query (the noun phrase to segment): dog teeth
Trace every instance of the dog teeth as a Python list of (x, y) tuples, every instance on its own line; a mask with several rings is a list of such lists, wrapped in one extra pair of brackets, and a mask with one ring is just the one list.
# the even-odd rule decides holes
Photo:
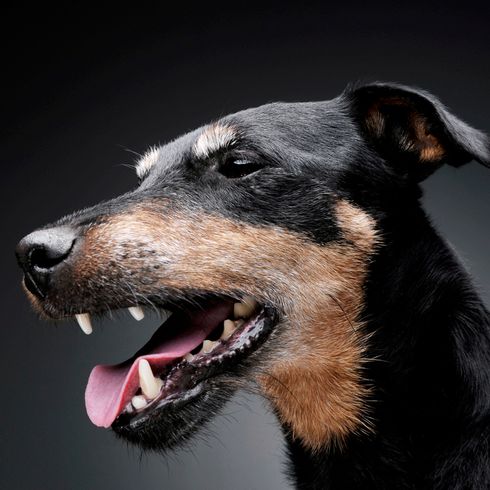
[[(88, 313), (83, 313), (74, 315), (81, 329), (84, 333), (88, 335), (92, 333), (93, 329), (90, 314)], [(145, 316), (145, 312), (141, 306), (133, 306), (127, 308), (131, 316), (137, 321), (141, 321)], [(159, 311), (164, 324), (171, 316), (172, 316), (173, 312), (163, 309)]]
[[(222, 345), (222, 341), (228, 340), (235, 331), (240, 328), (246, 323), (246, 319), (257, 309), (257, 302), (249, 297), (245, 297), (243, 301), (234, 305), (234, 315), (239, 318), (234, 320), (230, 319), (226, 319), (223, 324), (223, 331), (219, 340), (213, 341), (207, 339), (203, 341), (200, 351), (194, 355), (190, 352), (183, 356), (184, 361), (191, 362), (197, 357), (199, 362), (203, 365), (211, 365), (212, 362), (222, 362), (223, 354), (201, 358), (201, 357), (212, 352), (217, 346)], [(154, 376), (151, 366), (147, 359), (141, 359), (138, 364), (139, 383), (141, 390), (141, 394), (133, 396), (126, 409), (130, 414), (132, 410), (140, 410), (145, 408), (151, 400), (155, 399), (159, 395), (164, 384), (163, 380)], [(142, 319), (144, 315), (143, 311), (141, 307), (132, 307), (128, 308), (130, 312), (136, 320)], [(90, 317), (87, 313), (82, 315), (77, 315), (77, 319), (81, 325), (85, 325), (90, 324)], [(241, 346), (241, 350), (251, 345), (250, 340), (248, 340)], [(161, 310), (163, 316), (170, 317), (172, 313), (165, 310)], [(230, 355), (236, 354), (232, 351)]]
[(235, 321), (228, 319), (224, 321), (223, 327), (223, 331), (219, 340), (213, 341), (207, 339), (203, 341), (200, 351), (194, 355), (190, 352), (186, 354), (183, 358), (189, 362), (193, 361), (195, 357), (211, 353), (217, 346), (221, 344), (220, 340), (221, 341), (226, 341), (235, 332), (237, 328), (241, 327), (245, 322), (243, 319), (240, 319)]
[(140, 386), (142, 391), (146, 398), (151, 399), (157, 397), (163, 384), (162, 380), (154, 376), (151, 367), (149, 363), (146, 359), (142, 359), (139, 363), (138, 367)]
[(136, 409), (141, 409), (147, 406), (147, 402), (144, 396), (138, 395), (139, 396), (134, 396), (131, 401), (132, 406)]
[(133, 306), (135, 307), (129, 307), (128, 310), (129, 312), (136, 321), (139, 321), (143, 319), (145, 315), (144, 316), (144, 312), (142, 308), (138, 306)]
[(237, 326), (234, 321), (228, 319), (224, 321), (224, 325), (223, 332), (220, 338), (220, 339), (225, 340), (226, 340), (233, 334), (237, 327)]
[(253, 313), (257, 306), (257, 302), (252, 298), (246, 295), (240, 303), (234, 303), (234, 318), (248, 318)]
[(211, 352), (218, 344), (218, 342), (216, 341), (204, 340), (202, 349), (201, 349), (200, 353), (206, 354)]
[(87, 312), (82, 314), (76, 314), (75, 316), (78, 323), (82, 331), (87, 335), (91, 334), (93, 330), (90, 316)]

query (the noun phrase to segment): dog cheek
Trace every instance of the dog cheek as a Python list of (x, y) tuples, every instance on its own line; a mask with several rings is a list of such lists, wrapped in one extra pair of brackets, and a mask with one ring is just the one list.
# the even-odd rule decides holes
[(282, 423), (306, 446), (313, 450), (332, 444), (341, 444), (350, 432), (369, 429), (369, 421), (364, 409), (368, 390), (362, 380), (362, 369), (365, 340), (358, 318), (363, 302), (363, 286), (370, 257), (378, 242), (373, 219), (344, 200), (336, 206), (337, 221), (346, 242), (320, 246), (296, 234), (270, 226), (258, 227), (235, 222), (218, 216), (194, 215), (175, 213), (164, 218), (147, 208), (116, 217), (90, 231), (86, 239), (84, 254), (86, 261), (78, 272), (87, 282), (99, 274), (106, 282), (127, 283), (141, 295), (157, 293), (164, 288), (171, 288), (177, 291), (198, 290), (227, 294), (242, 290), (264, 302), (269, 302), (280, 309), (287, 321), (275, 337), (267, 367), (257, 379), (264, 393), (271, 401)]
[[(349, 434), (356, 431), (369, 429), (368, 415), (364, 410), (365, 401), (370, 392), (362, 380), (363, 355), (365, 348), (365, 340), (362, 334), (362, 325), (355, 320), (357, 314), (351, 310), (344, 312), (340, 312), (333, 301), (329, 304), (323, 303), (329, 310), (318, 311), (315, 319), (312, 313), (303, 317), (299, 313), (290, 317), (287, 325), (283, 325), (283, 333), (277, 341), (281, 347), (272, 352), (267, 365), (259, 376), (258, 381), (264, 393), (271, 401), (283, 425), (289, 428), (292, 437), (301, 441), (304, 446), (314, 451), (332, 444), (342, 445)], [(351, 301), (357, 299), (350, 295), (339, 300)]]
[[(163, 217), (150, 206), (135, 208), (132, 212), (116, 216), (87, 231), (81, 255), (85, 258), (74, 272), (80, 283), (99, 289), (102, 296), (109, 291), (130, 298), (134, 291), (140, 296), (160, 293), (169, 288), (177, 291), (200, 290), (225, 294), (243, 290), (263, 302), (270, 302), (282, 312), (286, 321), (276, 339), (265, 375), (257, 377), (263, 392), (272, 402), (283, 424), (290, 429), (292, 435), (313, 450), (335, 443), (342, 444), (349, 433), (370, 428), (367, 416), (363, 410), (368, 392), (362, 379), (362, 369), (365, 340), (358, 318), (363, 302), (363, 287), (369, 261), (378, 243), (374, 222), (367, 214), (345, 201), (340, 201), (336, 207), (336, 217), (345, 242), (320, 246), (297, 234), (276, 227), (247, 225), (221, 217), (180, 211)], [(122, 288), (119, 292), (113, 284)]]
[[(302, 284), (302, 295), (296, 299), (293, 310), (288, 314), (287, 323), (283, 325), (276, 343), (278, 347), (269, 355), (268, 364), (258, 377), (258, 381), (267, 397), (271, 400), (283, 425), (289, 429), (291, 436), (313, 451), (335, 444), (342, 445), (350, 433), (372, 430), (366, 406), (369, 390), (362, 375), (367, 339), (359, 318), (363, 305), (363, 285), (366, 278), (369, 261), (379, 243), (373, 220), (367, 215), (347, 202), (341, 200), (336, 207), (338, 223), (348, 244), (342, 245), (328, 245), (317, 249), (317, 267), (304, 272), (309, 279)], [(304, 263), (309, 264), (306, 257)]]

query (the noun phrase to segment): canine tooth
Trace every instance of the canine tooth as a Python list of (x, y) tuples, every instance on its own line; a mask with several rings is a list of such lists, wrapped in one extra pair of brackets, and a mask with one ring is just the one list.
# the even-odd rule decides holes
[(184, 359), (188, 361), (189, 362), (191, 362), (194, 358), (195, 356), (189, 352), (190, 353), (187, 353), (184, 357)]
[(138, 306), (133, 306), (135, 307), (129, 307), (128, 310), (129, 312), (136, 321), (139, 321), (143, 319), (145, 315), (144, 316), (144, 312), (142, 308)]
[(205, 354), (209, 353), (215, 348), (218, 343), (219, 342), (214, 341), (206, 340), (203, 342), (203, 346), (201, 352)]
[(227, 340), (233, 333), (235, 331), (237, 327), (234, 321), (228, 319), (224, 321), (224, 325), (223, 332), (220, 338), (224, 340)]
[(134, 396), (131, 401), (132, 406), (136, 409), (140, 409), (145, 407), (147, 404), (147, 402), (144, 396), (138, 395), (139, 396)]
[(242, 302), (234, 304), (234, 314), (235, 318), (246, 318), (250, 316), (253, 312), (257, 306), (257, 302), (252, 298), (247, 296), (243, 298)]
[(90, 316), (87, 312), (82, 314), (76, 314), (75, 316), (78, 323), (81, 329), (84, 333), (88, 335), (92, 333), (93, 330), (91, 322)]
[(140, 386), (142, 391), (146, 398), (151, 399), (155, 398), (158, 395), (163, 384), (162, 380), (154, 376), (150, 365), (146, 359), (141, 359), (138, 366), (139, 378)]

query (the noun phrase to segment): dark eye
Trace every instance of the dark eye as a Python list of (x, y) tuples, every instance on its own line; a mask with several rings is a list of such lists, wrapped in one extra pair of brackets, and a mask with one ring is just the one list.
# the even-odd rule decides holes
[(240, 178), (255, 172), (263, 168), (262, 164), (251, 160), (240, 158), (234, 158), (230, 157), (225, 160), (219, 165), (217, 170), (223, 175), (228, 178)]

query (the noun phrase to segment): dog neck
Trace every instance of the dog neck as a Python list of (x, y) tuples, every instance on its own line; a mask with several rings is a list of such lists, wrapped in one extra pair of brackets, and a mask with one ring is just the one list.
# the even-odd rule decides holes
[(390, 488), (468, 488), (468, 478), (472, 479), (471, 488), (490, 488), (489, 440), (490, 390), (490, 324), (488, 312), (472, 287), (466, 273), (447, 246), (433, 229), (422, 211), (418, 210), (409, 216), (397, 217), (396, 223), (385, 223), (392, 231), (372, 263), (367, 283), (364, 315), (366, 334), (371, 335), (365, 381), (373, 389), (365, 411), (374, 426), (373, 433), (352, 435), (343, 448), (332, 447), (314, 452), (308, 450), (297, 440), (293, 440), (287, 435), (294, 476), (299, 488)]

